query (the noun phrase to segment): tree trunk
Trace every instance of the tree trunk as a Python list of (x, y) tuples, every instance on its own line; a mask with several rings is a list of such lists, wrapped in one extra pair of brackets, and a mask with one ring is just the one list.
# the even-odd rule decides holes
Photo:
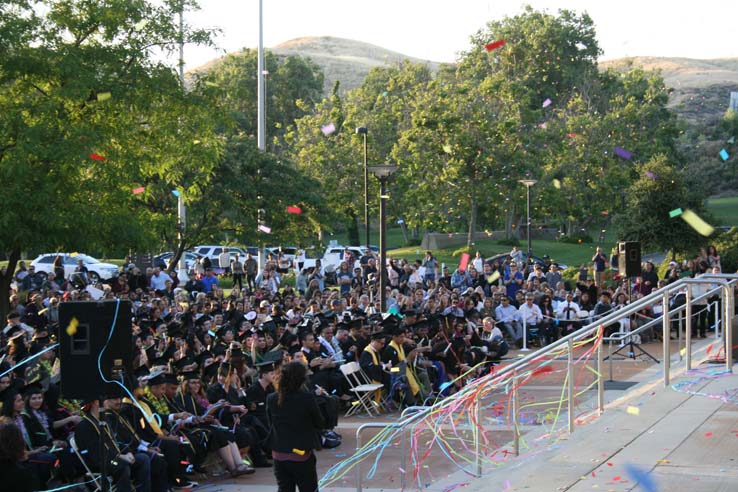
[(403, 221), (401, 225), (401, 230), (403, 235), (404, 243), (406, 246), (409, 242), (408, 229), (406, 223)]
[(415, 225), (412, 230), (412, 239), (415, 241), (419, 240), (419, 226), (417, 225)]
[(471, 196), (469, 204), (470, 208), (469, 223), (468, 235), (467, 240), (467, 248), (471, 249), (475, 242), (475, 235), (477, 224), (477, 204), (476, 200), (474, 196)]
[(14, 272), (21, 255), (21, 250), (19, 246), (13, 249), (10, 254), (5, 274), (0, 273), (0, 319), (4, 321), (10, 309), (9, 302), (10, 285), (14, 276)]
[(349, 211), (349, 215), (351, 219), (349, 223), (348, 232), (348, 237), (349, 245), (360, 245), (361, 243), (359, 235), (359, 219), (354, 210)]

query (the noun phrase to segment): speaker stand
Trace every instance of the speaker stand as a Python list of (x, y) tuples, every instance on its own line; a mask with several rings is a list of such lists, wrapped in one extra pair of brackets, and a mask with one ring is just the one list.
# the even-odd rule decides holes
[(631, 339), (634, 337), (630, 337), (630, 341), (620, 347), (614, 352), (606, 357), (605, 360), (612, 357), (616, 355), (624, 355), (620, 353), (627, 348), (629, 349), (625, 357), (635, 360), (640, 356), (643, 355), (649, 358), (656, 363), (661, 362), (651, 354), (641, 347), (641, 344), (636, 343)]

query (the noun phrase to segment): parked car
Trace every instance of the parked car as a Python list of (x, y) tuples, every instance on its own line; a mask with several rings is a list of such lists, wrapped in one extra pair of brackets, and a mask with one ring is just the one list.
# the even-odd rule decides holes
[[(153, 258), (153, 265), (158, 266), (164, 269), (168, 266), (170, 262), (174, 255), (172, 252), (166, 252), (158, 255)], [(189, 252), (184, 252), (183, 255), (185, 258), (185, 262), (187, 270), (190, 270), (194, 266), (197, 261), (198, 256), (193, 253)]]
[[(501, 265), (505, 262), (510, 260), (511, 257), (509, 253), (502, 253), (486, 259), (485, 261), (491, 265), (495, 260)], [(543, 266), (544, 262), (543, 258), (533, 255), (532, 259), (534, 263)], [(552, 262), (558, 265), (560, 270), (566, 270), (568, 267), (568, 265), (552, 260)]]
[(88, 270), (88, 276), (90, 281), (106, 280), (116, 276), (119, 270), (118, 266), (114, 264), (101, 262), (93, 257), (83, 254), (78, 253), (74, 254), (66, 253), (51, 253), (47, 254), (42, 254), (35, 258), (31, 263), (35, 268), (36, 272), (46, 275), (54, 272), (53, 262), (57, 256), (61, 256), (64, 268), (64, 276), (66, 280), (74, 272), (79, 260), (82, 260), (85, 266)]
[(354, 265), (350, 265), (351, 271), (354, 268), (360, 267), (359, 259), (368, 253), (370, 251), (364, 246), (353, 246), (329, 245), (326, 249), (323, 255), (322, 262), (323, 267), (329, 271), (332, 269), (337, 269), (344, 260), (346, 249), (352, 252), (355, 259)]
[(232, 260), (237, 253), (241, 259), (246, 258), (246, 251), (241, 248), (232, 246), (214, 245), (199, 245), (201, 246), (196, 246), (189, 251), (195, 254), (196, 256), (209, 257), (212, 262), (216, 265), (223, 248), (226, 248), (229, 252)]

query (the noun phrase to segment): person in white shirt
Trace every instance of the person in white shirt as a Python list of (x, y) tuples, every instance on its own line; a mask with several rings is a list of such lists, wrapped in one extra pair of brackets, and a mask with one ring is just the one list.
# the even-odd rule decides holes
[(530, 339), (532, 333), (538, 335), (537, 330), (543, 319), (543, 315), (538, 305), (534, 303), (534, 296), (531, 294), (526, 294), (525, 301), (518, 310), (519, 319), (523, 324), (526, 329), (527, 335)]
[(474, 259), (472, 263), (474, 267), (477, 272), (483, 272), (484, 260), (481, 255), (481, 251), (477, 251)]
[(150, 287), (155, 290), (160, 291), (166, 290), (166, 281), (172, 281), (169, 275), (161, 271), (161, 268), (157, 266), (158, 267), (154, 267), (153, 274), (150, 279)]
[(573, 295), (571, 292), (567, 292), (566, 296), (566, 300), (559, 303), (556, 310), (557, 318), (563, 322), (562, 336), (568, 334), (579, 328), (581, 324), (579, 320), (582, 314), (581, 309), (577, 303), (573, 301)]
[(231, 258), (227, 248), (222, 248), (218, 258), (219, 267), (228, 271), (230, 267)]
[(514, 341), (522, 340), (522, 336), (521, 329), (517, 321), (518, 319), (518, 309), (511, 305), (509, 297), (503, 296), (501, 300), (501, 304), (496, 307), (495, 314), (499, 324), (500, 323)]

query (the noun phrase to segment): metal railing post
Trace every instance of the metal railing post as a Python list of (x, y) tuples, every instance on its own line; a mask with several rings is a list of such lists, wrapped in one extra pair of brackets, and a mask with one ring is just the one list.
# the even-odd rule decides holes
[[(361, 461), (357, 459), (356, 466), (356, 492), (362, 492), (362, 482)], [(357, 454), (361, 447), (361, 432), (362, 428), (359, 427), (356, 432), (356, 450)]]
[(691, 344), (692, 322), (692, 296), (692, 285), (687, 283), (686, 291), (685, 318), (686, 319), (685, 326), (686, 363), (686, 370), (691, 370), (692, 347)]
[(567, 368), (568, 390), (568, 421), (569, 433), (573, 433), (574, 429), (574, 354), (573, 341), (570, 337), (568, 341), (568, 355)]
[[(683, 360), (682, 353), (681, 351), (683, 347), (682, 346), (682, 330), (681, 332), (682, 326), (681, 319), (683, 314), (681, 311), (679, 314), (679, 322), (677, 326), (677, 339), (678, 343), (677, 346), (677, 350), (679, 357), (679, 361)], [(689, 289), (689, 284), (688, 287)]]
[(407, 462), (406, 451), (406, 436), (405, 427), (403, 426), (400, 432), (401, 446), (401, 470), (400, 468), (401, 476), (401, 485), (403, 491), (406, 486), (406, 466)]
[(732, 333), (732, 324), (734, 312), (733, 307), (734, 300), (733, 287), (728, 284), (724, 286), (723, 294), (724, 300), (723, 304), (724, 308), (724, 326), (723, 330), (725, 342), (725, 352), (726, 370), (732, 372), (733, 358), (732, 350), (733, 346)]
[(663, 362), (664, 382), (664, 386), (668, 387), (670, 383), (670, 328), (669, 295), (668, 289), (663, 291), (662, 305), (662, 309), (663, 351)]
[(475, 410), (476, 429), (474, 443), (476, 466), (476, 473), (477, 477), (482, 477), (482, 466), (481, 443), (481, 433), (483, 428), (481, 418), (481, 401), (478, 393), (475, 398), (475, 405), (474, 412)]
[[(602, 343), (603, 343), (602, 336), (604, 336), (604, 327), (600, 327), (600, 338), (596, 356), (597, 371), (598, 383), (597, 381), (598, 404), (598, 411), (601, 416), (604, 412), (604, 375), (603, 377), (604, 365)], [(611, 375), (612, 373), (612, 365), (611, 367)]]
[(513, 410), (512, 420), (513, 432), (513, 447), (515, 456), (519, 456), (520, 446), (520, 441), (519, 422), (518, 418), (519, 412), (519, 406), (517, 382), (517, 371), (514, 371), (512, 377), (512, 388)]

